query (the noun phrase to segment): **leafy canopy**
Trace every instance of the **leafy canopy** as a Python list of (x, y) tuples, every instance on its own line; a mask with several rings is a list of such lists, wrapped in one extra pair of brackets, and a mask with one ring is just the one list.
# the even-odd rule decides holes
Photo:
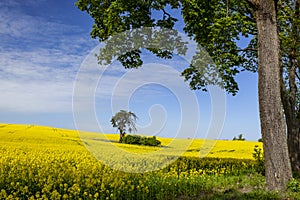
[(121, 134), (125, 134), (125, 133), (127, 130), (127, 128), (129, 132), (135, 131), (137, 130), (136, 127), (135, 123), (137, 119), (137, 116), (132, 112), (128, 111), (128, 112), (124, 110), (121, 110), (113, 116), (111, 120), (111, 122), (113, 126), (118, 128)]
[[(213, 61), (222, 81), (222, 85), (229, 93), (236, 94), (238, 90), (238, 85), (234, 77), (243, 70), (257, 72), (257, 33), (255, 12), (255, 8), (249, 0), (242, 0), (238, 1), (234, 0), (78, 0), (76, 4), (80, 10), (87, 12), (94, 20), (94, 24), (91, 33), (91, 38), (98, 38), (100, 42), (105, 42), (109, 43), (110, 37), (118, 33), (143, 27), (157, 27), (173, 29), (178, 19), (170, 14), (171, 9), (181, 11), (185, 23), (184, 31), (196, 41), (209, 55)], [(299, 59), (299, 25), (292, 30), (293, 24), (300, 24), (299, 18), (294, 18), (295, 12), (299, 12), (299, 8), (295, 8), (296, 1), (277, 0), (278, 12), (278, 23), (282, 54), (282, 62), (288, 80), (288, 69), (290, 62), (289, 54), (292, 47), (295, 49), (293, 57)], [(198, 55), (194, 59), (190, 66), (181, 73), (189, 83), (192, 89), (200, 89), (205, 90), (205, 87), (211, 83), (208, 79), (203, 76), (203, 67), (199, 66), (202, 62)], [(127, 68), (137, 68), (143, 65), (140, 55), (143, 52), (138, 48), (121, 54), (113, 54), (109, 56), (100, 52), (98, 56), (99, 62), (104, 61), (108, 63), (113, 59), (113, 56), (117, 56), (119, 61)], [(172, 43), (174, 47), (169, 49), (160, 49), (156, 47), (146, 49), (161, 58), (171, 59), (174, 49), (182, 48), (179, 52), (185, 54), (183, 44), (178, 45), (180, 38), (175, 34), (170, 34), (169, 40), (173, 37)], [(110, 52), (117, 51), (122, 44), (113, 43), (109, 48), (105, 49), (106, 53), (110, 47)], [(247, 43), (242, 48), (238, 45), (241, 39), (249, 38)], [(160, 39), (169, 42), (165, 37)], [(173, 41), (177, 40), (177, 46)]]
[[(256, 56), (257, 52), (255, 48), (256, 42), (256, 37), (253, 37), (247, 48), (241, 49), (236, 43), (243, 37), (251, 37), (256, 35), (256, 31), (255, 20), (253, 16), (253, 9), (246, 0), (241, 1), (227, 0), (183, 0), (179, 1), (173, 0), (79, 0), (76, 4), (80, 10), (85, 11), (94, 19), (94, 24), (91, 33), (92, 38), (98, 38), (100, 42), (108, 42), (111, 36), (129, 30), (144, 27), (159, 27), (173, 29), (177, 19), (168, 12), (173, 9), (181, 9), (185, 24), (184, 31), (190, 36), (194, 37), (195, 41), (202, 46), (204, 50), (208, 52), (217, 67), (216, 73), (220, 74), (222, 85), (228, 92), (235, 94), (238, 90), (238, 86), (234, 78), (240, 71), (245, 70), (256, 71)], [(199, 89), (206, 90), (205, 87), (211, 83), (207, 78), (203, 77), (202, 67), (198, 66), (197, 59), (181, 74), (190, 82), (191, 89)], [(120, 62), (127, 68), (135, 68), (140, 67), (143, 63), (140, 56), (142, 49), (136, 49), (129, 52), (125, 52), (121, 55), (117, 55)], [(167, 59), (172, 58), (173, 51), (156, 48), (148, 48), (148, 50), (159, 57)], [(113, 57), (105, 56), (98, 55), (99, 62), (104, 60), (109, 63)], [(111, 48), (118, 49), (117, 45)]]

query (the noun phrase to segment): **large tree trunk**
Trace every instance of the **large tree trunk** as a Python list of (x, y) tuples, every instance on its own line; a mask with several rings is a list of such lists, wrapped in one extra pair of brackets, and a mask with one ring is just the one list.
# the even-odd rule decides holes
[(280, 93), (280, 48), (277, 27), (275, 3), (274, 0), (252, 0), (257, 9), (256, 12), (256, 18), (258, 33), (258, 80), (260, 117), (265, 159), (266, 176), (267, 188), (270, 190), (276, 190), (280, 191), (285, 189), (288, 182), (292, 177), (290, 161), (289, 159), (286, 134), (285, 125)]

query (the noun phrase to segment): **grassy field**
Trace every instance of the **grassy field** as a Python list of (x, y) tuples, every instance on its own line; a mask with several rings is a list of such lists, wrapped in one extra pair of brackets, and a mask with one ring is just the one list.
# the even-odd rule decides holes
[[(271, 193), (265, 191), (265, 179), (260, 173), (257, 162), (252, 157), (253, 150), (255, 145), (262, 147), (262, 143), (246, 141), (224, 141), (180, 139), (175, 141), (167, 138), (157, 138), (162, 141), (162, 147), (150, 147), (121, 144), (117, 143), (118, 135), (112, 134), (100, 134), (74, 131), (31, 125), (0, 124), (0, 199), (277, 199), (290, 197), (295, 198), (300, 197), (299, 193), (290, 191), (286, 194)], [(157, 170), (140, 173), (134, 173), (141, 169), (148, 169), (152, 165)], [(163, 161), (171, 161), (162, 168), (156, 168)], [(141, 164), (136, 164), (134, 159), (139, 160)], [(157, 156), (158, 160), (150, 160)], [(127, 152), (127, 154), (120, 154), (120, 152)], [(121, 160), (125, 157), (126, 163)], [(128, 153), (132, 157), (126, 157)], [(106, 164), (106, 159), (110, 161)]]

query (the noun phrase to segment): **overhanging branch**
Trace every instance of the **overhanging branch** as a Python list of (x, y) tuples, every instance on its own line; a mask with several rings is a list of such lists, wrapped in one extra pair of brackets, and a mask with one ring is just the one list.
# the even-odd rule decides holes
[(165, 15), (167, 15), (170, 19), (171, 17), (171, 15), (167, 12), (166, 12), (164, 8), (162, 9), (164, 16), (163, 17), (165, 20)]
[(251, 48), (245, 48), (244, 49), (240, 49), (236, 50), (240, 52), (241, 51), (253, 51), (257, 52), (258, 50), (259, 49)]

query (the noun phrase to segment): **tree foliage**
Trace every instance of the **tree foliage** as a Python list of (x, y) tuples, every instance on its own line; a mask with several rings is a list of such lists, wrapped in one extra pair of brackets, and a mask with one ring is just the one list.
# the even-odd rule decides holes
[[(249, 17), (243, 16), (250, 14), (249, 8), (241, 9), (247, 3), (236, 3), (235, 1), (229, 0), (230, 5), (230, 10), (226, 12), (226, 1), (211, 1), (207, 0), (203, 1), (177, 1), (173, 0), (169, 1), (160, 0), (156, 1), (150, 0), (124, 1), (120, 0), (109, 1), (79, 0), (76, 4), (78, 8), (90, 14), (95, 23), (91, 32), (92, 38), (98, 38), (100, 42), (104, 42), (109, 43), (110, 36), (132, 29), (144, 27), (158, 27), (172, 29), (177, 19), (169, 13), (170, 10), (181, 8), (186, 25), (184, 30), (190, 35), (194, 37), (197, 43), (203, 46), (203, 50), (207, 51), (215, 64), (217, 71), (213, 71), (209, 74), (218, 73), (222, 81), (222, 87), (232, 94), (236, 94), (238, 90), (238, 86), (235, 80), (235, 76), (241, 71), (246, 69), (254, 72), (257, 68), (252, 65), (257, 60), (251, 55), (257, 52), (251, 47), (244, 49), (239, 48), (236, 42), (241, 37), (248, 37), (256, 32), (255, 27), (255, 20), (248, 20)], [(194, 63), (181, 74), (189, 81), (192, 89), (206, 90), (206, 86), (210, 84), (215, 83), (203, 76), (203, 71), (199, 70), (198, 59), (194, 58)], [(147, 48), (148, 51), (161, 58), (172, 58), (172, 53), (174, 49), (183, 54), (185, 53), (184, 44), (180, 43), (180, 39), (175, 33), (168, 38), (161, 38), (162, 41), (166, 41), (172, 45), (171, 49)], [(118, 54), (118, 60), (127, 68), (135, 68), (139, 67), (144, 63), (141, 59), (141, 49), (137, 48), (136, 49), (122, 54)], [(98, 57), (100, 62), (106, 61), (108, 64), (112, 59), (111, 53), (106, 53), (112, 49), (105, 49), (105, 56), (101, 51)], [(123, 40), (117, 44), (109, 45), (116, 52), (123, 44), (127, 40)], [(149, 36), (143, 37), (146, 41)], [(234, 8), (231, 8), (234, 4)], [(247, 12), (246, 14), (241, 12)]]
[[(182, 11), (184, 20), (186, 24), (184, 29), (190, 36), (194, 36), (195, 41), (199, 44), (204, 47), (218, 67), (217, 68), (222, 76), (222, 80), (227, 91), (235, 94), (238, 90), (238, 85), (234, 77), (241, 71), (245, 70), (255, 71), (256, 67), (257, 57), (252, 55), (257, 54), (257, 50), (252, 46), (256, 43), (253, 41), (245, 48), (239, 47), (238, 42), (241, 38), (247, 38), (256, 34), (257, 33), (255, 21), (253, 17), (254, 12), (250, 4), (245, 1), (240, 1), (226, 0), (222, 1), (218, 0), (184, 0), (182, 3)], [(191, 81), (192, 88), (199, 89), (204, 86), (201, 82), (197, 81), (198, 74), (195, 66), (192, 65), (184, 71), (183, 74), (186, 78)]]
[(133, 112), (122, 110), (121, 110), (113, 116), (111, 120), (111, 122), (112, 126), (118, 128), (120, 134), (120, 138), (119, 142), (122, 142), (123, 138), (127, 131), (128, 131), (130, 132), (138, 130), (136, 128), (135, 122), (136, 124), (137, 117)]
[[(229, 93), (236, 94), (238, 91), (238, 85), (234, 77), (240, 72), (245, 70), (257, 72), (257, 34), (255, 10), (255, 6), (248, 0), (239, 1), (231, 0), (183, 0), (179, 1), (175, 0), (131, 0), (127, 1), (121, 0), (78, 0), (76, 4), (80, 10), (85, 11), (94, 19), (94, 23), (91, 33), (91, 37), (99, 39), (100, 42), (108, 42), (110, 37), (114, 35), (125, 31), (143, 27), (160, 27), (172, 29), (178, 20), (170, 14), (170, 10), (175, 9), (181, 9), (185, 24), (184, 31), (190, 36), (207, 51), (215, 64), (221, 75), (223, 86)], [(289, 65), (288, 53), (292, 43), (295, 44), (295, 40), (291, 39), (291, 35), (297, 36), (299, 41), (299, 35), (297, 29), (291, 30), (291, 24), (299, 24), (299, 18), (295, 17), (297, 8), (296, 4), (298, 0), (289, 1), (285, 0), (276, 1), (278, 5), (278, 24), (283, 55), (283, 62), (284, 66)], [(196, 63), (183, 71), (182, 75), (189, 81), (192, 89), (204, 89), (209, 84), (203, 77)], [(118, 60), (127, 68), (136, 68), (141, 66), (143, 62), (140, 56), (142, 49), (137, 49), (118, 56)], [(153, 48), (147, 49), (157, 56), (163, 58), (172, 58), (172, 51), (165, 51), (161, 49)], [(100, 63), (104, 60), (109, 63), (113, 57), (106, 57), (101, 53), (98, 57)], [(248, 44), (244, 44), (244, 47), (240, 47), (239, 41), (248, 37)], [(292, 48), (299, 49), (299, 43)], [(120, 47), (115, 46), (114, 51)]]
[[(154, 26), (165, 28), (172, 29), (177, 19), (171, 16), (165, 9), (166, 5), (170, 5), (172, 9), (176, 9), (180, 7), (180, 3), (175, 0), (171, 0), (167, 1), (163, 0), (156, 1), (142, 0), (130, 0), (126, 1), (114, 0), (78, 0), (76, 4), (80, 10), (85, 11), (94, 19), (94, 24), (91, 33), (91, 38), (98, 38), (101, 43), (110, 39), (110, 37), (118, 33), (121, 33), (127, 30), (135, 29), (143, 27), (156, 27)], [(124, 54), (118, 56), (118, 60), (127, 68), (139, 68), (143, 63), (140, 55), (141, 53), (141, 49), (137, 49), (129, 52), (123, 52)], [(172, 53), (170, 51), (166, 51), (156, 48), (148, 48), (149, 51), (161, 58), (170, 58)], [(113, 59), (109, 56), (107, 59), (107, 52), (104, 56), (101, 52), (98, 56), (100, 63), (104, 60), (109, 63)], [(154, 10), (160, 12), (159, 17), (155, 19), (151, 16)], [(119, 48), (118, 46), (114, 46), (115, 50)]]

